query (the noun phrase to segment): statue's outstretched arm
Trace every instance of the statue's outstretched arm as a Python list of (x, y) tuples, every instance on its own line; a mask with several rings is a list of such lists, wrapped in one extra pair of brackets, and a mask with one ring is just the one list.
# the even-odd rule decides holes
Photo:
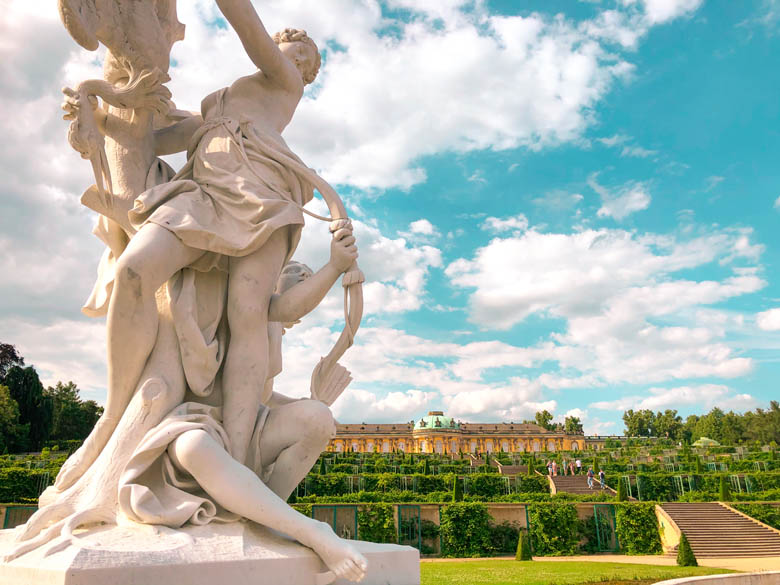
[(289, 322), (295, 322), (314, 309), (322, 300), (341, 274), (349, 268), (358, 256), (357, 249), (351, 227), (344, 227), (334, 232), (331, 244), (331, 257), (327, 264), (312, 276), (293, 286), (283, 293), (272, 296), (269, 307), (268, 321)]
[(292, 62), (285, 58), (265, 28), (257, 13), (249, 0), (215, 0), (222, 13), (238, 35), (247, 54), (254, 64), (268, 77), (276, 80), (282, 84), (294, 88), (301, 85), (301, 76)]

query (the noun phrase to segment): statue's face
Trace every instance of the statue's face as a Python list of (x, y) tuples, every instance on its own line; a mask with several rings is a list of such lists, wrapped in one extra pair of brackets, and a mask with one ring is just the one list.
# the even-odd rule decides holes
[(302, 264), (290, 263), (283, 268), (277, 283), (276, 292), (279, 294), (283, 293), (312, 275), (311, 270), (306, 266)]
[(278, 46), (283, 55), (295, 64), (305, 82), (310, 73), (316, 68), (318, 52), (311, 44), (297, 41), (292, 42), (282, 42)]

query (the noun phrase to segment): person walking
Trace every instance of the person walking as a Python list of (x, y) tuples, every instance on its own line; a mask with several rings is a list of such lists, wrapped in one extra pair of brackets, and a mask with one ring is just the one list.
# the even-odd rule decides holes
[(547, 464), (548, 476), (552, 476), (552, 461), (548, 461)]
[(581, 473), (582, 465), (582, 463), (580, 459), (578, 458), (575, 463), (576, 467), (576, 471), (578, 475)]
[(593, 484), (594, 472), (592, 467), (589, 467), (588, 471), (587, 472), (587, 484), (589, 489), (593, 489)]
[(558, 466), (556, 461), (554, 459), (552, 462), (552, 474), (553, 476), (557, 476), (558, 474)]
[(598, 476), (602, 491), (604, 488), (605, 490), (605, 473), (603, 469), (601, 469), (598, 474)]

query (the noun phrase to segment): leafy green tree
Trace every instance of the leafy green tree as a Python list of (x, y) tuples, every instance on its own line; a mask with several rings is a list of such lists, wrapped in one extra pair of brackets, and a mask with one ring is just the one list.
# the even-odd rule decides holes
[(628, 437), (648, 437), (655, 434), (655, 414), (650, 410), (646, 409), (635, 411), (631, 409), (624, 412), (623, 419), (625, 426), (625, 432)]
[(655, 416), (654, 425), (655, 434), (660, 437), (665, 437), (677, 441), (682, 438), (682, 431), (683, 427), (682, 418), (677, 415), (677, 410), (668, 409), (663, 412), (657, 412)]
[(319, 473), (319, 474), (323, 476), (327, 474), (327, 470), (325, 460), (323, 456), (320, 460)]
[(19, 408), (17, 403), (11, 396), (9, 389), (5, 385), (0, 385), (0, 452), (16, 452), (22, 439), (26, 435), (27, 429), (19, 424)]
[(530, 543), (530, 539), (527, 530), (520, 530), (515, 560), (520, 561), (532, 561), (532, 553)]
[(688, 540), (684, 533), (682, 533), (678, 547), (677, 562), (677, 566), (698, 566), (698, 563)]
[(18, 404), (21, 424), (29, 424), (28, 439), (28, 448), (35, 450), (39, 449), (48, 438), (50, 434), (52, 422), (52, 401), (44, 395), (44, 390), (37, 373), (33, 367), (22, 368), (18, 366), (11, 366), (7, 372), (4, 381), (10, 392), (11, 396)]
[(2, 383), (9, 369), (14, 366), (24, 366), (24, 358), (21, 356), (13, 345), (5, 343), (0, 343), (0, 383)]
[(579, 417), (571, 416), (566, 416), (564, 423), (564, 431), (569, 434), (583, 434), (583, 426), (581, 421)]
[(552, 430), (555, 425), (552, 425), (553, 416), (548, 410), (544, 410), (535, 414), (535, 423), (541, 427), (548, 430)]
[(102, 408), (93, 401), (81, 401), (80, 392), (76, 385), (72, 381), (65, 384), (58, 382), (55, 387), (48, 387), (44, 395), (52, 401), (52, 425), (50, 439), (55, 440), (82, 440), (87, 437), (102, 413)]
[(423, 470), (424, 475), (430, 475), (431, 472), (429, 460), (427, 457), (424, 461), (424, 465)]

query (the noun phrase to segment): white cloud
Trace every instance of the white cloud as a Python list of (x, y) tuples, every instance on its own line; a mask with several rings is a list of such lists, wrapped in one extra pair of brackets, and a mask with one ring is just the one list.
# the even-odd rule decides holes
[(375, 392), (356, 389), (347, 389), (342, 397), (333, 406), (334, 417), (338, 420), (343, 418), (345, 422), (356, 422), (361, 416), (366, 420), (379, 423), (384, 422), (401, 422), (411, 420), (427, 409), (428, 403), (438, 395), (434, 393), (412, 389), (401, 392), (390, 392), (381, 397)]
[(660, 24), (668, 22), (676, 18), (690, 14), (699, 8), (703, 0), (642, 0), (646, 16), (651, 24)]
[(595, 173), (588, 178), (588, 185), (601, 196), (602, 206), (597, 212), (598, 217), (611, 217), (619, 221), (631, 214), (649, 208), (651, 198), (644, 183), (631, 181), (615, 189), (608, 189), (596, 182), (597, 174)]
[(756, 314), (756, 322), (759, 328), (766, 331), (775, 331), (780, 330), (780, 308), (775, 308)]
[(518, 215), (505, 218), (492, 217), (487, 217), (481, 225), (481, 229), (495, 233), (500, 233), (510, 231), (514, 233), (519, 233), (525, 231), (528, 227), (528, 220), (524, 214), (518, 214)]
[(658, 151), (656, 150), (647, 149), (637, 145), (630, 146), (625, 146), (621, 151), (621, 157), (646, 158), (658, 154)]
[(775, 201), (773, 207), (776, 209), (780, 209), (780, 195)]
[(726, 410), (746, 411), (756, 407), (758, 403), (750, 394), (736, 394), (727, 386), (715, 384), (703, 384), (696, 386), (684, 386), (669, 388), (649, 388), (644, 396), (628, 396), (617, 400), (596, 402), (590, 404), (588, 408), (623, 411), (629, 409), (648, 409), (656, 411), (668, 409), (694, 408), (698, 412), (703, 412), (717, 406)]
[(409, 228), (410, 232), (415, 234), (430, 235), (434, 235), (436, 232), (436, 230), (432, 223), (426, 219), (421, 219), (410, 223)]
[[(565, 332), (553, 334), (550, 341), (523, 350), (490, 348), (478, 362), (489, 367), (508, 365), (527, 367), (548, 360), (557, 362), (561, 373), (543, 379), (548, 388), (589, 387), (603, 383), (629, 382), (634, 384), (709, 376), (736, 377), (752, 371), (751, 359), (737, 356), (721, 341), (726, 325), (692, 315), (697, 309), (759, 290), (767, 283), (753, 270), (733, 269), (733, 274), (718, 281), (674, 279), (675, 272), (721, 260), (728, 264), (736, 260), (736, 255), (754, 253), (738, 243), (744, 235), (738, 229), (715, 232), (684, 241), (658, 236), (641, 236), (621, 230), (588, 230), (568, 235), (527, 231), (521, 235), (495, 239), (475, 253), (473, 260), (459, 259), (449, 264), (445, 271), (454, 285), (473, 290), (469, 302), (471, 321), (484, 328), (508, 329), (532, 314), (565, 320)], [(471, 375), (463, 371), (468, 361), (452, 365), (467, 380), (482, 374), (480, 367), (473, 367)], [(564, 374), (571, 367), (573, 374)]]

